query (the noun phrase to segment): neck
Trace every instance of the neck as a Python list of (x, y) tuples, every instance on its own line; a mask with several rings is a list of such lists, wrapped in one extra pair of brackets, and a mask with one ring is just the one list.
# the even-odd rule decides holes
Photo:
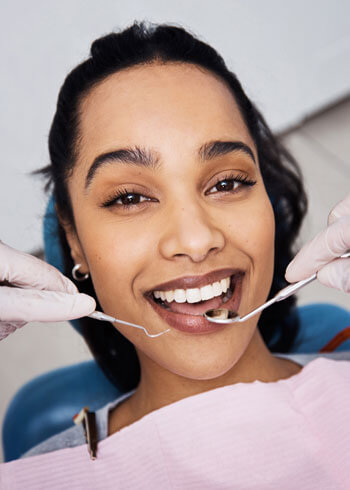
[(301, 368), (297, 363), (283, 359), (279, 359), (272, 355), (261, 336), (257, 328), (245, 353), (233, 367), (223, 375), (213, 379), (201, 380), (190, 379), (173, 373), (157, 364), (143, 353), (138, 351), (141, 368), (141, 380), (134, 394), (129, 401), (129, 409), (133, 420), (137, 420), (148, 413), (187, 397), (224, 386), (241, 382), (248, 383), (258, 380), (264, 382), (272, 382), (287, 378), (299, 372)]

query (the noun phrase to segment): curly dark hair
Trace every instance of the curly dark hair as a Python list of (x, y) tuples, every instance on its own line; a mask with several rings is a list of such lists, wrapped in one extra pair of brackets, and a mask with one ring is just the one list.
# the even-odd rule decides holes
[[(139, 64), (175, 62), (194, 64), (205, 69), (219, 77), (229, 88), (237, 103), (243, 118), (256, 145), (261, 171), (267, 192), (273, 207), (276, 222), (274, 275), (269, 298), (287, 284), (284, 277), (286, 267), (296, 252), (293, 247), (307, 208), (307, 200), (299, 167), (295, 160), (272, 133), (264, 119), (253, 103), (249, 100), (235, 74), (228, 70), (223, 59), (213, 48), (179, 26), (137, 22), (120, 32), (109, 34), (92, 42), (90, 56), (67, 75), (58, 97), (57, 108), (49, 134), (49, 144), (50, 164), (34, 172), (46, 178), (45, 192), (52, 189), (57, 206), (61, 214), (75, 228), (73, 213), (67, 183), (77, 157), (79, 136), (79, 110), (81, 101), (94, 86), (113, 73)], [(134, 345), (109, 323), (100, 321), (97, 329), (93, 325), (97, 321), (87, 317), (79, 320), (81, 332), (94, 357), (108, 378), (122, 391), (128, 391), (136, 387), (140, 379), (140, 365)], [(258, 327), (265, 342), (272, 352), (287, 352), (291, 350), (299, 329), (298, 315), (295, 310), (296, 300), (294, 296), (280, 303), (276, 303), (262, 313)], [(63, 228), (59, 227), (59, 232), (65, 265), (65, 275), (70, 276), (73, 264)], [(84, 282), (77, 283), (79, 290), (94, 297), (101, 309), (90, 278)]]

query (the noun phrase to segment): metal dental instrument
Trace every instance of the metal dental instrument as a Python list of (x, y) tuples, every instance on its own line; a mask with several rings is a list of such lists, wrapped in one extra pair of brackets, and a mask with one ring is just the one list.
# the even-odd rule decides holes
[[(309, 277), (296, 283), (294, 283), (289, 285), (281, 290), (271, 299), (251, 312), (241, 318), (237, 312), (229, 310), (223, 308), (219, 309), (207, 310), (203, 315), (209, 322), (220, 324), (229, 324), (243, 322), (247, 320), (276, 302), (282, 301), (290, 296), (300, 289), (313, 281), (318, 277), (316, 273)], [(350, 257), (350, 251), (349, 251), (339, 257), (340, 258), (346, 258)]]
[[(225, 309), (221, 309), (209, 310), (205, 313), (203, 315), (208, 321), (220, 324), (227, 324), (243, 322), (274, 303), (285, 299), (293, 294), (298, 290), (313, 281), (318, 276), (315, 274), (306, 279), (290, 285), (283, 289), (270, 300), (256, 309), (241, 318), (237, 312), (232, 311)], [(144, 330), (147, 336), (154, 338), (164, 334), (171, 330), (171, 328), (157, 334), (149, 334), (145, 327), (121, 320), (118, 319), (99, 311), (96, 311), (87, 316), (97, 320), (121, 323), (126, 325)], [(350, 257), (350, 251), (347, 252), (338, 258), (345, 258)]]
[(87, 316), (97, 320), (113, 322), (116, 322), (144, 330), (144, 331), (148, 337), (154, 338), (159, 336), (171, 330), (172, 329), (168, 329), (164, 331), (157, 334), (149, 334), (145, 327), (128, 322), (120, 320), (111, 316), (105, 314), (105, 313), (99, 311), (95, 311), (88, 315)]

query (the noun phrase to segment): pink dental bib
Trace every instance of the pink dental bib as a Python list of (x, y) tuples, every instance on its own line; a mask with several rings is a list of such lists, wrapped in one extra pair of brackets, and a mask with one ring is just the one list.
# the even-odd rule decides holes
[(272, 383), (265, 383), (258, 381), (227, 386), (189, 397), (155, 411), (99, 442), (96, 461), (90, 459), (86, 445), (61, 450), (0, 465), (0, 490), (43, 490), (176, 489), (220, 489), (333, 490), (350, 489), (350, 362), (317, 358), (304, 367), (300, 373), (287, 379)]

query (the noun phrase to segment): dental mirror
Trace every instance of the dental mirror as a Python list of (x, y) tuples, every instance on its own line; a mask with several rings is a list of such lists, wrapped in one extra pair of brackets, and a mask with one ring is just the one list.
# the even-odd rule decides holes
[[(214, 309), (206, 311), (203, 315), (209, 322), (220, 324), (226, 324), (239, 323), (245, 321), (276, 302), (282, 301), (290, 296), (300, 289), (313, 281), (318, 277), (316, 273), (306, 279), (300, 281), (289, 285), (281, 290), (271, 299), (248, 314), (242, 317), (241, 318), (237, 312), (222, 308), (223, 309)], [(337, 258), (346, 258), (350, 257), (350, 251), (349, 251)]]
[[(293, 294), (298, 290), (311, 282), (317, 278), (316, 272), (315, 274), (306, 279), (300, 281), (289, 285), (276, 294), (273, 298), (241, 318), (237, 312), (226, 309), (217, 309), (209, 310), (202, 315), (210, 322), (220, 324), (229, 324), (243, 322), (274, 303), (285, 299)], [(150, 334), (145, 327), (121, 320), (105, 314), (105, 313), (98, 311), (97, 310), (87, 316), (97, 320), (104, 321), (116, 322), (143, 330), (147, 336), (153, 338), (158, 337), (170, 331), (171, 329), (165, 330), (157, 334)], [(350, 251), (349, 251), (339, 257), (340, 258), (346, 258), (350, 257)]]

